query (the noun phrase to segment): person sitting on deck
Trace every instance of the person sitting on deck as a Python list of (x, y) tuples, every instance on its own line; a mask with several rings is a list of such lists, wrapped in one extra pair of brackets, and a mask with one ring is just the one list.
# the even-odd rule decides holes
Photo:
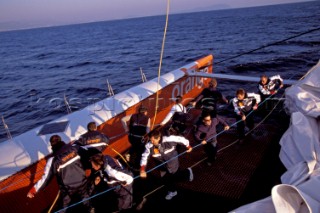
[(83, 163), (85, 167), (85, 169), (89, 168), (88, 161), (94, 150), (97, 150), (102, 153), (105, 150), (109, 143), (109, 138), (104, 134), (98, 131), (97, 130), (97, 126), (95, 122), (89, 122), (87, 125), (87, 132), (79, 137), (80, 138), (73, 143), (76, 144), (80, 146), (85, 150), (81, 155)]
[(258, 94), (252, 93), (248, 93), (243, 89), (241, 88), (236, 91), (236, 97), (232, 99), (233, 107), (234, 107), (234, 111), (236, 114), (237, 130), (239, 138), (239, 144), (243, 144), (245, 135), (245, 125), (247, 125), (250, 131), (249, 130), (250, 134), (251, 132), (254, 127), (254, 113), (253, 113), (258, 107), (258, 103), (260, 102), (260, 98)]
[(197, 125), (195, 133), (195, 138), (197, 142), (202, 142), (200, 143), (204, 145), (204, 149), (207, 155), (207, 166), (211, 166), (214, 161), (215, 161), (216, 155), (218, 149), (217, 145), (217, 136), (216, 138), (217, 133), (216, 126), (221, 122), (224, 126), (224, 130), (228, 130), (230, 128), (226, 122), (221, 118), (218, 116), (212, 119), (209, 113), (202, 115), (202, 121), (201, 123)]
[(219, 102), (223, 102), (227, 104), (228, 104), (228, 101), (217, 88), (217, 81), (214, 77), (209, 83), (209, 86), (206, 88), (204, 88), (200, 95), (195, 99), (194, 106), (198, 105), (200, 101), (200, 104), (203, 110), (206, 111), (210, 112), (212, 118), (216, 116), (217, 114), (217, 103)]
[(191, 152), (192, 148), (189, 144), (189, 140), (184, 137), (180, 136), (170, 135), (172, 136), (162, 136), (158, 130), (156, 130), (151, 133), (150, 137), (150, 141), (145, 145), (145, 150), (142, 155), (141, 162), (140, 174), (141, 178), (146, 178), (147, 174), (145, 170), (150, 156), (155, 160), (158, 165), (163, 165), (159, 168), (160, 174), (164, 181), (164, 185), (168, 188), (168, 193), (165, 199), (170, 200), (177, 195), (176, 186), (176, 182), (179, 180), (187, 179), (192, 182), (193, 178), (193, 173), (191, 168), (183, 170), (179, 170), (179, 164), (178, 153), (175, 147), (179, 144), (183, 145), (187, 148), (187, 152)]
[(279, 76), (281, 75), (276, 75), (269, 78), (265, 75), (261, 75), (260, 80), (258, 84), (259, 93), (261, 97), (261, 102), (268, 98), (272, 95), (276, 94), (278, 90), (279, 89), (283, 87), (283, 79)]
[(143, 106), (140, 106), (140, 107), (137, 114), (130, 115), (123, 117), (121, 121), (123, 126), (125, 130), (128, 134), (128, 139), (131, 145), (130, 149), (129, 150), (129, 161), (133, 168), (139, 171), (140, 165), (141, 154), (143, 153), (145, 144), (144, 143), (143, 138), (146, 134), (150, 132), (150, 119), (147, 114), (148, 114), (147, 108)]
[[(133, 202), (133, 174), (126, 168), (116, 159), (108, 155), (104, 155), (101, 153), (97, 153), (90, 157), (90, 161), (92, 168), (90, 179), (94, 182), (95, 188), (93, 194), (97, 194), (107, 190), (108, 189), (114, 189), (108, 198), (110, 198), (110, 203), (112, 203), (113, 198), (117, 198), (117, 211), (123, 211), (131, 209)], [(111, 205), (106, 207), (104, 199), (103, 201), (103, 212), (108, 212), (106, 208), (108, 208), (113, 211), (114, 207)], [(99, 199), (98, 207), (97, 205), (96, 210), (101, 206), (101, 199)]]
[(60, 197), (62, 200), (62, 205), (63, 209), (58, 212), (65, 212), (73, 199), (73, 198), (78, 197), (82, 199), (87, 199), (82, 203), (86, 207), (86, 211), (91, 213), (95, 212), (88, 197), (90, 193), (87, 178), (78, 154), (79, 146), (77, 145), (65, 144), (58, 135), (54, 135), (50, 137), (50, 143), (53, 151), (52, 155), (48, 158), (42, 178), (30, 189), (27, 195), (28, 198), (34, 198), (35, 194), (47, 186), (50, 181), (54, 176), (56, 177), (60, 192)]

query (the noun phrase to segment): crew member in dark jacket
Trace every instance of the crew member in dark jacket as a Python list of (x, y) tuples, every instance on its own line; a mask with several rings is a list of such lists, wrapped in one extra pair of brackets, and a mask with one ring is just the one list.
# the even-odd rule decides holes
[(130, 163), (134, 169), (138, 170), (139, 172), (141, 155), (143, 153), (145, 144), (144, 143), (143, 138), (150, 130), (150, 119), (147, 114), (148, 114), (147, 108), (143, 106), (141, 106), (138, 111), (138, 113), (131, 115), (122, 118), (122, 123), (124, 128), (127, 133), (128, 131), (128, 139), (131, 145), (129, 152), (130, 156)]
[[(78, 154), (79, 146), (75, 145), (65, 144), (58, 135), (53, 135), (50, 139), (51, 146), (53, 151), (52, 156), (48, 158), (44, 174), (40, 180), (28, 191), (27, 197), (32, 198), (36, 195), (35, 194), (47, 186), (51, 179), (55, 176), (60, 190), (60, 197), (62, 200), (62, 207), (63, 209), (59, 212), (65, 212), (67, 207), (70, 205), (71, 201), (74, 197), (78, 196), (82, 199), (86, 199), (89, 198), (89, 191), (87, 178), (84, 170), (80, 161), (80, 157)], [(88, 212), (94, 212), (94, 209), (91, 207), (90, 200), (83, 201), (83, 203), (87, 209), (85, 210)]]
[(241, 88), (236, 91), (236, 97), (232, 99), (233, 107), (234, 107), (234, 111), (236, 114), (237, 127), (237, 131), (239, 136), (239, 144), (242, 144), (245, 136), (245, 125), (247, 125), (248, 126), (250, 133), (254, 127), (254, 109), (255, 111), (258, 107), (258, 103), (260, 102), (260, 97), (258, 94), (252, 93), (248, 93), (243, 89)]
[(183, 145), (187, 148), (187, 152), (191, 152), (192, 148), (189, 144), (189, 140), (184, 137), (171, 135), (172, 136), (162, 136), (159, 131), (156, 130), (151, 133), (150, 137), (150, 141), (145, 145), (145, 150), (142, 155), (141, 162), (140, 174), (141, 178), (146, 178), (147, 174), (145, 170), (150, 156), (155, 160), (158, 165), (163, 164), (160, 168), (160, 174), (164, 181), (165, 185), (168, 189), (168, 193), (166, 197), (167, 200), (171, 200), (175, 196), (177, 195), (176, 187), (175, 185), (178, 180), (187, 179), (192, 182), (193, 178), (193, 173), (191, 168), (184, 170), (180, 170), (179, 167), (178, 153), (175, 147), (179, 144)]
[(98, 131), (97, 130), (97, 126), (95, 122), (89, 122), (87, 125), (87, 132), (79, 137), (79, 139), (74, 143), (79, 145), (83, 148), (86, 149), (93, 148), (98, 150), (101, 152), (103, 152), (106, 148), (109, 143), (109, 138), (104, 134)]
[(100, 152), (101, 153), (105, 150), (109, 143), (109, 139), (106, 135), (102, 133), (97, 130), (97, 126), (95, 122), (89, 122), (87, 125), (87, 132), (79, 137), (80, 138), (73, 143), (82, 147), (79, 151), (79, 152), (84, 169), (90, 169), (91, 165), (89, 161), (89, 158), (93, 155), (97, 153), (96, 151)]
[(196, 130), (195, 135), (195, 139), (199, 142), (201, 142), (204, 146), (205, 151), (207, 155), (207, 163), (210, 167), (215, 160), (215, 158), (217, 151), (217, 139), (216, 134), (217, 136), (216, 126), (221, 122), (224, 126), (224, 130), (228, 130), (229, 128), (228, 124), (221, 118), (218, 116), (214, 118), (211, 118), (210, 114), (208, 113), (202, 117), (202, 122), (198, 124)]
[(209, 86), (206, 88), (204, 88), (200, 95), (196, 98), (194, 102), (193, 101), (194, 106), (199, 105), (200, 102), (201, 107), (204, 112), (204, 113), (209, 112), (210, 112), (212, 118), (216, 116), (217, 114), (217, 103), (220, 102), (228, 103), (228, 101), (217, 88), (217, 80), (214, 78), (209, 82)]
[[(117, 200), (117, 211), (122, 211), (130, 209), (132, 207), (133, 195), (133, 189), (132, 187), (133, 183), (133, 179), (132, 174), (129, 170), (122, 166), (120, 162), (116, 159), (108, 155), (103, 156), (105, 155), (98, 153), (90, 157), (90, 160), (92, 168), (92, 176), (94, 180), (97, 190), (99, 187), (99, 185), (103, 185), (102, 182), (106, 183), (108, 188), (112, 188), (116, 196)], [(104, 191), (107, 189), (101, 189)], [(100, 191), (95, 191), (98, 193)], [(106, 209), (103, 210), (106, 211)]]

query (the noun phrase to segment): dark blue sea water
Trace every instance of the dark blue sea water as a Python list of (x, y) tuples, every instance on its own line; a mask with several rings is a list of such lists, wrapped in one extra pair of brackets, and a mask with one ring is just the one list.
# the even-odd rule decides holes
[[(73, 111), (83, 108), (89, 104), (108, 97), (106, 81), (108, 80), (116, 93), (141, 83), (140, 66), (149, 80), (157, 76), (163, 35), (165, 23), (165, 16), (150, 17), (55, 27), (6, 32), (0, 33), (0, 83), (0, 104), (1, 114), (4, 118), (13, 136), (15, 136), (66, 114), (67, 110), (63, 101), (64, 95), (68, 98)], [(214, 71), (218, 73), (258, 76), (263, 73), (268, 75), (279, 74), (284, 78), (298, 79), (320, 59), (320, 29), (314, 31), (272, 46), (268, 45), (300, 34), (319, 27), (320, 19), (320, 1), (311, 2), (260, 7), (170, 15), (161, 72), (166, 73), (208, 54), (214, 54)], [(225, 95), (233, 96), (236, 89), (242, 87), (248, 90), (255, 89), (255, 85), (247, 85), (242, 83), (224, 84), (219, 81), (219, 86)], [(7, 140), (7, 135), (1, 122), (0, 127), (0, 141)], [(245, 54), (240, 57), (233, 57), (255, 49), (260, 49), (249, 54)]]

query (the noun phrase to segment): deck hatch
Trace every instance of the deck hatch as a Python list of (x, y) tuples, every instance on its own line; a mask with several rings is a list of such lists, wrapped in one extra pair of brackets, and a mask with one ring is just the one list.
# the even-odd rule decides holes
[(39, 135), (43, 135), (57, 133), (63, 132), (65, 131), (67, 126), (68, 126), (69, 121), (64, 121), (62, 122), (52, 123), (46, 124), (42, 127), (38, 134)]

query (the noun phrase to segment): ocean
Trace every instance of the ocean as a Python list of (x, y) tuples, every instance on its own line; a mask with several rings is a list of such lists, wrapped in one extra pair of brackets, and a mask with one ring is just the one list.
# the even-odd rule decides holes
[[(67, 109), (64, 102), (64, 97), (68, 98), (72, 112), (110, 96), (108, 93), (107, 80), (111, 85), (115, 93), (118, 93), (142, 82), (140, 72), (141, 68), (149, 80), (157, 77), (166, 16), (157, 16), (54, 27), (4, 32), (0, 32), (0, 68), (1, 74), (0, 83), (0, 112), (13, 137), (67, 114)], [(169, 15), (169, 19), (161, 70), (162, 74), (169, 72), (208, 54), (214, 54), (214, 72), (219, 73), (253, 76), (280, 74), (284, 79), (298, 79), (320, 59), (320, 1), (247, 8), (212, 11)], [(218, 86), (226, 96), (234, 96), (235, 90), (241, 87), (251, 91), (256, 91), (256, 85), (240, 83), (224, 84), (220, 81)], [(7, 139), (7, 134), (2, 122), (0, 128), (0, 142)]]

